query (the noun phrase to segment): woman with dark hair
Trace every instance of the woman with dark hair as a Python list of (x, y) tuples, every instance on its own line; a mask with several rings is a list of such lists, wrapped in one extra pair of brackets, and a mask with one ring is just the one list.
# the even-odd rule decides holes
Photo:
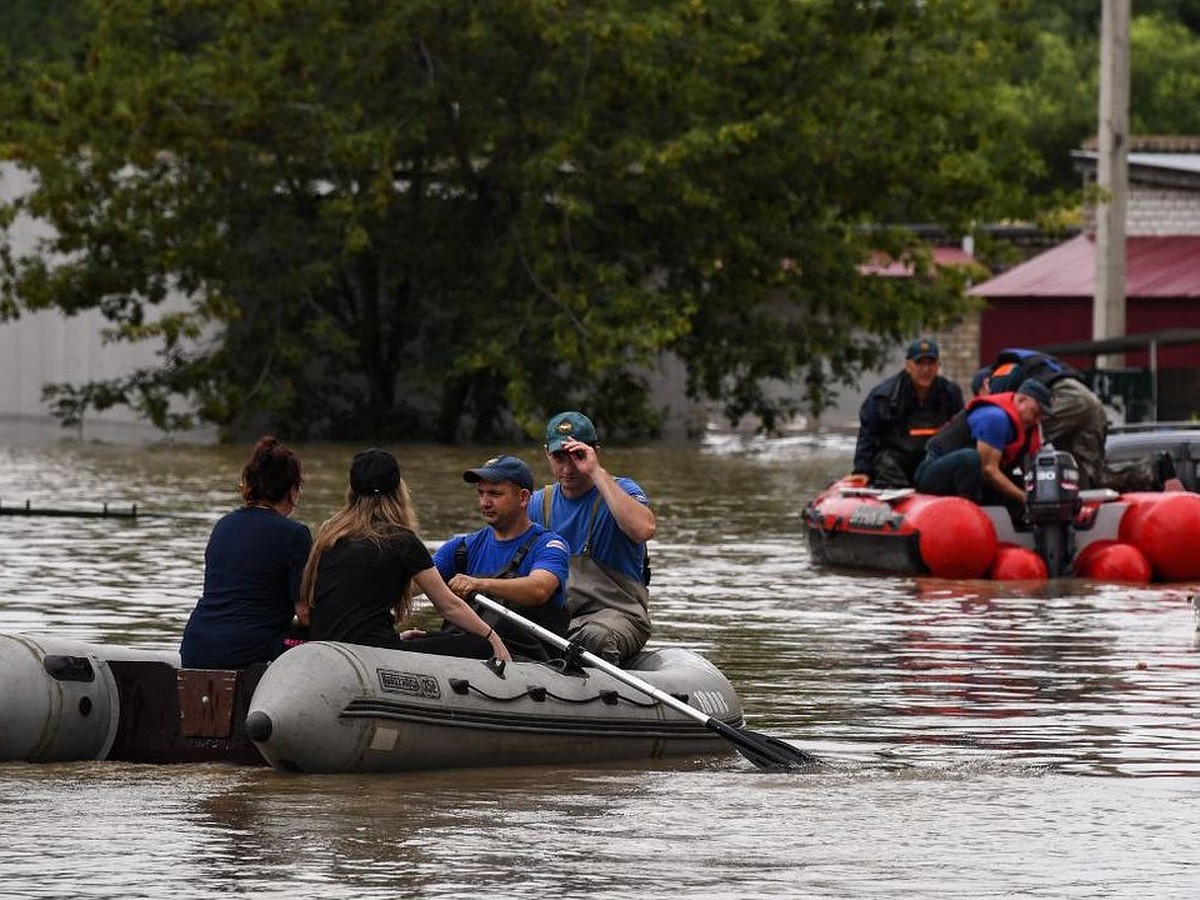
[(349, 473), (349, 486), (345, 506), (321, 525), (303, 574), (301, 596), (308, 609), (311, 639), (420, 651), (420, 642), (411, 643), (404, 638), (420, 632), (397, 633), (395, 625), (408, 619), (414, 595), (423, 591), (444, 619), (468, 633), (456, 649), (464, 655), (485, 660), (489, 655), (506, 662), (512, 658), (500, 636), (447, 586), (417, 532), (417, 515), (394, 455), (375, 447), (356, 454)]
[(226, 514), (215, 525), (205, 550), (204, 591), (185, 628), (180, 649), (182, 665), (187, 668), (234, 669), (272, 660), (284, 650), (284, 638), (295, 616), (307, 611), (299, 605), (301, 576), (313, 541), (308, 527), (289, 518), (299, 500), (303, 478), (299, 458), (275, 437), (265, 436), (259, 440), (243, 469), (240, 484), (243, 506)]

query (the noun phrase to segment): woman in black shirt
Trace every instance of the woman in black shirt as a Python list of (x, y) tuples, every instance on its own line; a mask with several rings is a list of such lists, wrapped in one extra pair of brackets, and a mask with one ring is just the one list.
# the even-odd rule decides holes
[(410, 650), (393, 624), (408, 619), (414, 595), (424, 591), (443, 618), (479, 639), (474, 657), (512, 660), (500, 636), (448, 588), (417, 532), (417, 517), (394, 455), (375, 447), (356, 454), (349, 473), (349, 488), (345, 506), (320, 526), (303, 575), (301, 595), (309, 615), (310, 638)]

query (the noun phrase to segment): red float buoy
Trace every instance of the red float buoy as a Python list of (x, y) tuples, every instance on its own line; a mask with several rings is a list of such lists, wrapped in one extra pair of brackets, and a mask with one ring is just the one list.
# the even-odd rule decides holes
[(1139, 549), (1131, 544), (1112, 540), (1098, 540), (1087, 545), (1076, 557), (1073, 564), (1074, 573), (1079, 577), (1100, 581), (1122, 582), (1137, 584), (1148, 584), (1152, 577), (1152, 568), (1150, 563)]
[(1200, 495), (1189, 492), (1167, 492), (1163, 493), (1133, 493), (1122, 495), (1122, 500), (1128, 504), (1119, 527), (1119, 540), (1137, 548), (1147, 559), (1157, 581), (1184, 581), (1200, 578), (1200, 554), (1196, 549), (1197, 535), (1200, 535)]
[(993, 523), (979, 506), (965, 498), (915, 495), (896, 504), (896, 508), (919, 535), (920, 557), (933, 576), (945, 578), (979, 578), (984, 576), (996, 555), (997, 540)]
[(988, 574), (993, 580), (1010, 581), (1044, 580), (1049, 576), (1045, 561), (1034, 551), (1014, 544), (1000, 543), (997, 548), (996, 556)]

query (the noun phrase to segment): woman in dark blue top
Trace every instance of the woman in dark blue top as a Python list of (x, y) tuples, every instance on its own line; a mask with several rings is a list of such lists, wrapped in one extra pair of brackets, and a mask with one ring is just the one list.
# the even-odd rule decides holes
[(204, 591), (185, 628), (180, 649), (183, 668), (237, 669), (274, 659), (284, 650), (284, 638), (297, 612), (301, 577), (313, 541), (308, 526), (288, 519), (298, 502), (303, 481), (298, 457), (273, 436), (260, 438), (242, 472), (241, 489), (244, 505), (222, 517), (213, 529), (205, 553)]

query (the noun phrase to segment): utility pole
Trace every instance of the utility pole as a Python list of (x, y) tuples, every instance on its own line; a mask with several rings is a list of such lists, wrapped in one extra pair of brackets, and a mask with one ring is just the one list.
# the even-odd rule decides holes
[[(1093, 339), (1124, 337), (1126, 332), (1126, 240), (1130, 68), (1129, 39), (1131, 0), (1102, 0), (1099, 94), (1097, 187), (1099, 195), (1096, 205), (1095, 294), (1093, 304)], [(1097, 368), (1123, 368), (1125, 359), (1122, 352), (1099, 357)]]

